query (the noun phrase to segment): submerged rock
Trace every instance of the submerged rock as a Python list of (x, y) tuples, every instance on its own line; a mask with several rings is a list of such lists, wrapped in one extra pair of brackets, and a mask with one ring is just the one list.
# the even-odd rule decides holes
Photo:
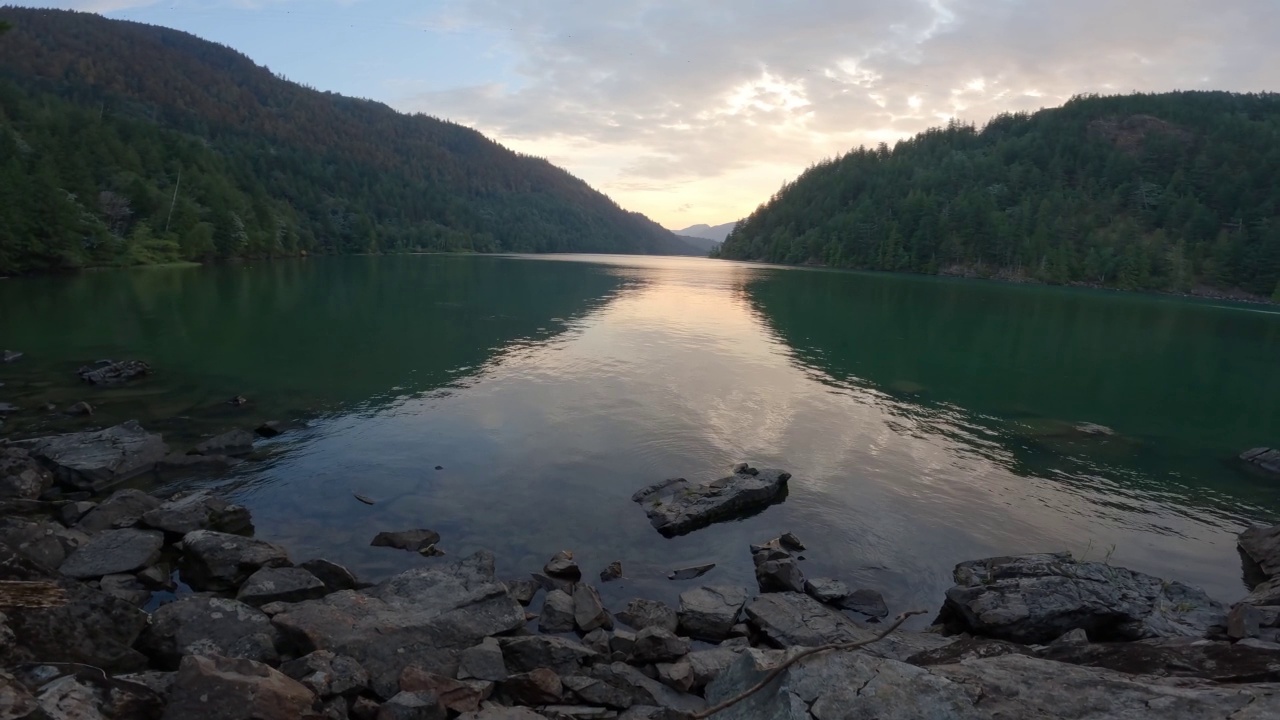
[(1250, 467), (1276, 477), (1280, 477), (1280, 450), (1269, 448), (1254, 448), (1241, 454), (1238, 458)]
[(234, 429), (203, 441), (195, 446), (190, 454), (212, 456), (240, 456), (252, 453), (254, 438), (253, 434), (241, 429)]
[(1102, 563), (1074, 561), (1069, 552), (994, 558), (959, 563), (954, 570), (956, 585), (946, 591), (946, 601), (938, 621), (974, 634), (1030, 644), (1049, 642), (1071, 630), (1081, 627), (1095, 640), (1135, 640), (1154, 637), (1204, 637), (1211, 627), (1225, 625), (1225, 608), (1197, 588)]
[(716, 567), (715, 563), (705, 564), (678, 569), (668, 574), (669, 580), (684, 580), (695, 579), (705, 574)]
[(745, 468), (729, 476), (709, 483), (694, 485), (681, 477), (652, 485), (637, 492), (631, 499), (643, 507), (654, 528), (667, 537), (684, 534), (715, 522), (751, 514), (785, 499), (787, 482), (792, 475), (782, 470), (758, 470)]
[(404, 550), (421, 552), (433, 546), (439, 542), (441, 537), (437, 532), (427, 529), (412, 530), (395, 532), (379, 532), (369, 544), (375, 547), (390, 547)]
[(30, 454), (53, 467), (55, 476), (61, 482), (73, 488), (97, 492), (115, 484), (154, 470), (158, 462), (168, 454), (168, 449), (160, 435), (146, 432), (136, 421), (130, 421), (101, 431), (76, 433), (39, 439), (30, 448)]
[(602, 582), (610, 582), (623, 578), (623, 571), (621, 561), (612, 561), (605, 569), (600, 572), (600, 578)]
[(120, 384), (150, 374), (152, 370), (150, 366), (142, 361), (128, 360), (94, 367), (83, 367), (78, 372), (79, 377), (84, 381), (96, 385), (109, 385)]

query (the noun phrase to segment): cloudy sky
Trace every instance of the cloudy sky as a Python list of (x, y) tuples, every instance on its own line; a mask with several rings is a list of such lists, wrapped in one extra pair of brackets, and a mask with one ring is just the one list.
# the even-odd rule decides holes
[(979, 123), (997, 112), (1055, 106), (1074, 94), (1185, 89), (1280, 90), (1280, 0), (629, 0), (625, 3), (594, 0), (68, 0), (19, 4), (76, 8), (185, 30), (236, 48), (278, 73), (320, 89), (377, 99), (403, 111), (419, 111), (471, 125), (514, 149), (548, 158), (604, 191), (628, 209), (639, 210), (670, 228), (741, 218), (811, 163), (861, 144), (893, 141), (954, 117)]

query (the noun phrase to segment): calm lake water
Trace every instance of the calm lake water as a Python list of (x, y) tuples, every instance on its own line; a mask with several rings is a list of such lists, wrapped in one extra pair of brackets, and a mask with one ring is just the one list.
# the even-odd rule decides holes
[[(208, 433), (271, 419), (296, 419), (306, 426), (263, 444), (262, 459), (219, 477), (164, 481), (163, 491), (191, 485), (219, 486), (252, 508), (260, 536), (284, 543), (297, 561), (318, 555), (349, 564), (373, 580), (429, 560), (367, 544), (377, 531), (426, 527), (439, 531), (450, 556), (490, 547), (506, 576), (536, 570), (558, 549), (572, 549), (589, 575), (620, 559), (629, 579), (603, 587), (610, 603), (635, 595), (669, 597), (698, 582), (754, 584), (747, 545), (792, 530), (808, 543), (804, 570), (884, 591), (892, 610), (937, 608), (955, 562), (984, 556), (1064, 549), (1201, 586), (1225, 602), (1245, 594), (1233, 536), (1249, 522), (1277, 520), (1280, 484), (1243, 473), (1231, 459), (1248, 446), (1280, 444), (1280, 315), (1273, 309), (1120, 294), (915, 277), (776, 268), (698, 259), (595, 256), (517, 257), (411, 256), (319, 259), (252, 266), (90, 273), (75, 278), (0, 281), (0, 346), (27, 352), (22, 362), (0, 367), (0, 399), (25, 408), (3, 426), (11, 434), (36, 434), (138, 419), (182, 448)], [(751, 518), (668, 540), (657, 535), (630, 496), (637, 488), (668, 477), (715, 479), (741, 460), (794, 473), (787, 501)], [(101, 390), (75, 384), (76, 367), (103, 358), (141, 358), (156, 367), (155, 376), (127, 388)], [(67, 420), (39, 408), (84, 399), (100, 407), (91, 420)], [(701, 581), (677, 583), (664, 578), (674, 568), (704, 561), (719, 565)], [(1116, 435), (1094, 438), (1073, 430), (1082, 421), (1108, 426)], [(237, 393), (253, 400), (245, 409), (224, 403)], [(363, 506), (353, 491), (379, 501)]]

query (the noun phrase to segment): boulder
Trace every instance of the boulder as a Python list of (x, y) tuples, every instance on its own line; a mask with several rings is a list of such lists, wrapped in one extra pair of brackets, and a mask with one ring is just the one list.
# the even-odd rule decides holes
[(250, 605), (257, 607), (273, 602), (293, 603), (325, 596), (329, 592), (324, 584), (307, 570), (297, 567), (264, 567), (250, 576), (240, 588), (237, 594), (237, 599)]
[(693, 671), (686, 659), (682, 658), (675, 662), (656, 663), (655, 668), (659, 681), (671, 688), (680, 692), (689, 692), (693, 685)]
[(68, 530), (56, 522), (48, 521), (31, 521), (16, 517), (0, 517), (0, 538), (23, 557), (44, 568), (51, 569), (57, 568), (66, 560), (67, 556), (90, 539), (87, 535), (74, 530)]
[(593, 666), (587, 671), (587, 675), (603, 682), (630, 696), (628, 705), (642, 705), (655, 706), (681, 713), (693, 713), (706, 708), (706, 703), (703, 699), (693, 695), (677, 691), (647, 676), (634, 667), (621, 662)]
[(150, 624), (138, 642), (138, 647), (154, 659), (159, 667), (175, 670), (184, 655), (214, 655), (233, 658), (243, 658), (271, 664), (278, 660), (277, 646), (281, 638), (268, 616), (244, 603), (232, 599), (193, 595), (159, 607), (152, 615)]
[(79, 401), (70, 405), (63, 410), (64, 414), (75, 416), (91, 416), (94, 411), (93, 406), (83, 401)]
[(241, 456), (250, 454), (253, 450), (254, 435), (242, 429), (234, 429), (204, 440), (196, 446), (189, 454), (211, 456)]
[(767, 560), (755, 567), (755, 574), (761, 593), (782, 592), (804, 592), (806, 581), (797, 561), (793, 557), (788, 556), (779, 559)]
[[(37, 703), (44, 714), (37, 717), (53, 720), (157, 720), (163, 711), (164, 699), (159, 693), (146, 685), (108, 677), (89, 668), (83, 668), (63, 675), (58, 668), (59, 677), (41, 682), (37, 690)], [(15, 717), (3, 714), (4, 700), (0, 700), (0, 717)]]
[(648, 627), (636, 633), (633, 654), (636, 661), (643, 662), (668, 662), (676, 660), (688, 653), (690, 649), (690, 643), (688, 639), (677, 636), (672, 632), (660, 627)]
[(649, 599), (638, 598), (630, 601), (622, 611), (617, 614), (617, 619), (634, 629), (639, 630), (649, 627), (660, 627), (672, 632), (677, 630), (679, 622), (679, 617), (675, 611), (663, 602)]
[(154, 563), (159, 558), (164, 538), (160, 532), (133, 529), (105, 530), (95, 536), (69, 556), (59, 569), (62, 574), (77, 579), (88, 579), (139, 570)]
[(251, 660), (225, 657), (188, 655), (182, 659), (162, 720), (187, 720), (194, 717), (204, 720), (318, 720), (322, 717), (316, 709), (318, 705), (312, 692), (299, 683), (267, 665)]
[(696, 639), (712, 642), (718, 642), (728, 638), (747, 599), (747, 593), (743, 588), (731, 586), (704, 586), (681, 593), (678, 617), (680, 632)]
[(574, 601), (571, 595), (561, 590), (551, 590), (546, 597), (539, 618), (539, 631), (546, 633), (560, 633), (573, 631), (575, 625), (574, 610)]
[(1104, 668), (1132, 675), (1155, 677), (1195, 678), (1222, 683), (1280, 683), (1280, 649), (1260, 648), (1245, 645), (1188, 638), (1159, 638), (1132, 642), (1104, 643), (1054, 643), (1035, 654), (1043, 659), (1083, 666)]
[(1256, 586), (1246, 597), (1241, 600), (1241, 603), (1257, 606), (1271, 606), (1280, 605), (1280, 576), (1278, 576)]
[(583, 635), (582, 642), (585, 646), (602, 655), (607, 656), (612, 655), (611, 640), (611, 636), (609, 631), (603, 628), (598, 628)]
[(601, 659), (599, 654), (576, 641), (558, 637), (536, 636), (498, 638), (502, 649), (506, 670), (513, 672), (526, 672), (541, 667), (548, 668), (563, 676), (578, 673), (584, 667), (595, 663)]
[(207, 492), (197, 492), (175, 497), (142, 514), (142, 524), (176, 535), (183, 535), (198, 530), (211, 530), (233, 534), (250, 534), (253, 530), (249, 511), (242, 506), (230, 503)]
[(264, 567), (280, 567), (289, 565), (288, 553), (281, 547), (262, 540), (206, 530), (197, 530), (183, 536), (183, 552), (180, 564), (181, 579), (193, 588), (199, 590), (227, 591), (236, 589), (251, 575)]
[(99, 588), (102, 592), (122, 600), (136, 607), (143, 607), (151, 600), (152, 592), (133, 575), (125, 574), (115, 574), (102, 577), (99, 581)]
[(1269, 579), (1280, 576), (1280, 524), (1269, 527), (1252, 527), (1242, 532), (1238, 537), (1238, 546), (1248, 559), (1257, 565), (1263, 577)]
[(563, 697), (563, 688), (559, 676), (554, 672), (546, 668), (538, 668), (531, 671), (512, 675), (500, 684), (500, 688), (503, 694), (517, 704), (531, 706), (546, 705), (558, 703)]
[(472, 679), (494, 682), (500, 682), (506, 679), (509, 674), (505, 664), (502, 647), (495, 638), (485, 638), (480, 643), (461, 652), (459, 659), (458, 678), (463, 680)]
[(447, 711), (434, 694), (427, 692), (399, 692), (379, 708), (375, 720), (446, 720), (448, 716)]
[(589, 585), (582, 583), (575, 587), (572, 597), (574, 622), (580, 632), (588, 633), (599, 628), (611, 629), (613, 625), (612, 617), (604, 607), (597, 590)]
[(16, 447), (0, 447), (0, 499), (12, 499), (35, 500), (53, 485), (53, 475), (24, 449)]
[(309, 572), (321, 581), (329, 592), (336, 592), (342, 590), (353, 590), (362, 587), (361, 583), (346, 567), (324, 559), (312, 559), (298, 565)]
[[(831, 643), (842, 643), (868, 641), (878, 635), (878, 631), (861, 626), (841, 613), (801, 593), (767, 593), (747, 602), (745, 610), (750, 625), (771, 645), (782, 648), (797, 647), (813, 647)], [(936, 648), (949, 643), (949, 639), (930, 633), (919, 634), (898, 632), (866, 648), (867, 652), (897, 659), (904, 659), (922, 651)]]
[(254, 432), (260, 437), (267, 438), (276, 437), (284, 433), (287, 428), (285, 423), (278, 421), (266, 421), (257, 427)]
[(836, 603), (839, 607), (875, 618), (884, 618), (889, 614), (887, 605), (883, 596), (880, 592), (868, 589), (860, 589), (853, 592)]
[(355, 658), (370, 673), (372, 688), (384, 698), (397, 692), (399, 675), (410, 663), (440, 675), (454, 676), (460, 653), (488, 636), (514, 630), (525, 625), (523, 609), (507, 594), (505, 586), (494, 578), (494, 559), (491, 553), (481, 552), (456, 562), (412, 569), (367, 589), (358, 591), (344, 591), (289, 606), (288, 610), (273, 617), (273, 621), (303, 653), (324, 649)]
[(669, 480), (646, 487), (633, 495), (632, 500), (641, 504), (654, 528), (667, 537), (684, 534), (716, 522), (752, 514), (785, 499), (790, 474), (780, 470), (756, 470), (749, 468), (724, 478), (696, 486), (682, 478)]
[(1212, 627), (1225, 625), (1225, 608), (1196, 588), (1102, 563), (1074, 561), (1069, 553), (1058, 553), (995, 558), (959, 563), (954, 574), (956, 585), (947, 590), (945, 604), (938, 620), (950, 629), (1027, 644), (1046, 643), (1075, 628), (1082, 628), (1094, 641), (1133, 640), (1154, 637), (1204, 637)]
[(139, 490), (128, 488), (116, 491), (108, 498), (87, 512), (75, 525), (76, 529), (90, 534), (109, 529), (131, 527), (137, 524), (145, 514), (161, 506), (161, 500)]
[(565, 579), (575, 582), (581, 578), (581, 571), (575, 560), (571, 551), (559, 551), (552, 557), (544, 567), (544, 572), (551, 577)]
[(1239, 457), (1241, 461), (1245, 462), (1248, 466), (1273, 476), (1280, 477), (1280, 450), (1268, 448), (1255, 448), (1242, 453)]
[(129, 360), (102, 365), (83, 367), (79, 370), (78, 375), (83, 381), (96, 385), (112, 385), (124, 383), (151, 373), (151, 367), (143, 362), (135, 360)]
[(168, 454), (168, 449), (160, 435), (146, 432), (136, 421), (130, 421), (101, 431), (76, 433), (39, 439), (30, 448), (31, 455), (52, 467), (56, 479), (72, 488), (97, 492), (115, 484), (154, 470), (158, 462)]
[(326, 650), (321, 650), (281, 664), (280, 671), (305, 686), (317, 696), (323, 698), (360, 693), (369, 687), (369, 674), (352, 658), (335, 654)]
[(600, 578), (602, 582), (610, 582), (624, 578), (621, 561), (612, 561), (605, 569), (600, 572)]
[(852, 593), (846, 584), (840, 581), (829, 578), (806, 579), (803, 591), (820, 602), (837, 605)]
[(387, 547), (418, 552), (429, 549), (440, 541), (441, 537), (437, 532), (427, 529), (420, 529), (396, 532), (379, 532), (369, 545), (376, 547)]
[(492, 683), (481, 683), (471, 684), (423, 670), (414, 666), (409, 666), (400, 674), (399, 685), (402, 692), (429, 693), (435, 695), (439, 702), (447, 711), (459, 713), (478, 711), (480, 704), (492, 692)]
[(536, 581), (532, 580), (517, 579), (504, 581), (509, 595), (523, 606), (529, 606), (539, 590), (542, 589), (542, 585)]

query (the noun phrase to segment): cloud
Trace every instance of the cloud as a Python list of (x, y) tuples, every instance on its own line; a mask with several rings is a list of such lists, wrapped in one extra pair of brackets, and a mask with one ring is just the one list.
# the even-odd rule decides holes
[(687, 222), (686, 204), (702, 208), (705, 222), (739, 218), (809, 164), (861, 144), (888, 143), (954, 117), (980, 122), (999, 112), (1054, 106), (1079, 93), (1203, 89), (1274, 90), (1280, 47), (1271, 36), (1280, 24), (1280, 4), (1270, 0), (817, 0), (786, 4), (770, 0), (634, 1), (624, 4), (558, 0), (519, 4), (498, 0), (459, 0), (436, 8), (440, 24), (498, 35), (503, 53), (517, 59), (509, 72), (517, 81), (455, 88), (392, 100), (401, 107), (466, 121), (507, 144), (565, 165), (621, 201), (665, 221)]

